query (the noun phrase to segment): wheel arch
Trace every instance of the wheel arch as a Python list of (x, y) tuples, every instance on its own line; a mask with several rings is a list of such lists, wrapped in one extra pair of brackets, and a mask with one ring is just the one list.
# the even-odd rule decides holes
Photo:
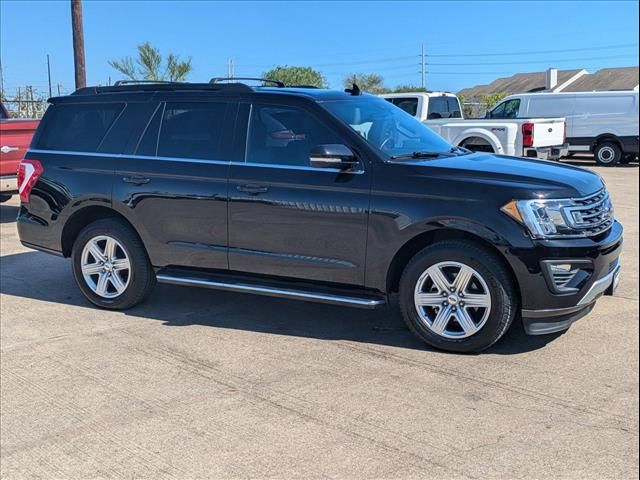
[(606, 142), (611, 142), (615, 143), (619, 146), (622, 151), (624, 151), (624, 146), (622, 142), (618, 136), (614, 134), (610, 133), (607, 133), (597, 136), (591, 146), (592, 153), (596, 148), (600, 144)]
[(463, 146), (464, 143), (472, 139), (477, 138), (482, 140), (490, 145), (493, 150), (493, 153), (501, 154), (504, 153), (500, 140), (494, 135), (485, 131), (477, 129), (466, 131), (458, 136), (452, 143), (457, 146)]
[(410, 239), (397, 251), (391, 262), (387, 272), (386, 287), (388, 293), (397, 292), (399, 288), (400, 279), (404, 270), (411, 259), (420, 251), (428, 246), (441, 241), (452, 240), (468, 240), (476, 243), (479, 247), (492, 254), (503, 264), (510, 276), (515, 290), (520, 298), (520, 286), (514, 270), (501, 251), (495, 244), (479, 234), (465, 230), (450, 228), (444, 228), (427, 231), (419, 234)]
[(84, 227), (98, 220), (109, 218), (119, 219), (126, 224), (140, 237), (132, 223), (124, 216), (113, 209), (105, 206), (97, 205), (91, 205), (82, 208), (74, 212), (66, 221), (62, 231), (61, 240), (62, 253), (66, 257), (71, 256), (73, 245), (78, 235)]

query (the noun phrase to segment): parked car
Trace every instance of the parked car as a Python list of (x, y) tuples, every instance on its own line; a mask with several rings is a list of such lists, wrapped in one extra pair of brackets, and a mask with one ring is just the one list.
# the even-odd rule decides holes
[(538, 117), (543, 116), (559, 116), (567, 118), (567, 138), (570, 152), (592, 152), (597, 163), (606, 166), (614, 166), (620, 163), (628, 163), (638, 158), (639, 146), (639, 96), (637, 91), (608, 91), (604, 92), (554, 93), (538, 93), (514, 95), (507, 97), (492, 110), (487, 113), (487, 117), (493, 119)]
[(427, 125), (454, 146), (460, 146), (470, 150), (540, 159), (556, 160), (566, 155), (568, 146), (565, 141), (565, 124), (563, 118), (549, 118), (545, 117), (522, 119), (464, 119), (458, 96), (447, 92), (425, 92), (423, 93), (405, 93), (385, 94), (381, 96)]
[(599, 175), (571, 166), (469, 151), (452, 146), (416, 119), (382, 99), (352, 89), (342, 92), (307, 88), (251, 87), (245, 84), (182, 84), (121, 85), (80, 89), (70, 96), (53, 98), (19, 171), (21, 205), (16, 223), (23, 245), (71, 259), (74, 277), (82, 293), (95, 305), (109, 309), (127, 309), (144, 300), (157, 282), (201, 287), (366, 308), (382, 307), (395, 292), (406, 323), (418, 337), (436, 348), (460, 352), (480, 351), (497, 342), (520, 315), (529, 335), (566, 330), (574, 321), (590, 312), (598, 298), (617, 286), (624, 230), (614, 217), (610, 197)]
[(18, 186), (16, 182), (16, 178), (18, 165), (28, 148), (34, 133), (39, 123), (38, 120), (9, 119), (9, 115), (4, 105), (0, 102), (0, 204), (10, 199), (13, 194), (18, 193)]

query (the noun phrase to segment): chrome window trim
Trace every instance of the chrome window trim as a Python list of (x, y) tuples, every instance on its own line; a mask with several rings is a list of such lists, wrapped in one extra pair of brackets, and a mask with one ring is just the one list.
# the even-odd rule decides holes
[(363, 174), (365, 170), (345, 171), (335, 168), (320, 168), (308, 166), (298, 166), (263, 163), (257, 163), (234, 161), (199, 159), (180, 157), (170, 157), (118, 154), (114, 154), (94, 152), (71, 151), (36, 149), (29, 149), (27, 154), (52, 154), (61, 155), (84, 156), (103, 158), (111, 158), (124, 159), (129, 158), (134, 159), (167, 161), (202, 164), (230, 165), (237, 166), (258, 167), (273, 168), (291, 170), (312, 171), (332, 173), (359, 174)]

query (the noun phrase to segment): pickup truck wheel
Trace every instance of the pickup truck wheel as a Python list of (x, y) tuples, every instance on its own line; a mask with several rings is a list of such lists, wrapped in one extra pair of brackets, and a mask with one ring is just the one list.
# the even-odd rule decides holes
[(3, 203), (9, 200), (12, 196), (13, 195), (1, 194), (0, 195), (0, 203)]
[(81, 231), (73, 245), (72, 254), (73, 271), (75, 280), (85, 297), (94, 304), (102, 308), (118, 310), (130, 308), (142, 301), (151, 291), (155, 283), (155, 275), (143, 245), (139, 238), (129, 226), (117, 219), (103, 219), (90, 224)]
[(498, 341), (509, 328), (516, 313), (518, 301), (509, 273), (496, 256), (471, 241), (458, 240), (437, 243), (426, 248), (414, 256), (405, 269), (400, 282), (400, 307), (405, 321), (411, 331), (419, 338), (433, 347), (447, 351), (471, 353), (485, 350)]
[(597, 163), (602, 166), (612, 167), (617, 165), (620, 161), (622, 157), (622, 152), (618, 144), (611, 142), (604, 142), (597, 145), (594, 151), (594, 156)]

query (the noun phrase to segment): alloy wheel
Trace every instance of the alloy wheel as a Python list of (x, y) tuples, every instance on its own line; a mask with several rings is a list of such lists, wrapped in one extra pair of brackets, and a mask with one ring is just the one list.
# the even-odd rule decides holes
[(84, 246), (81, 257), (81, 269), (84, 280), (91, 290), (102, 298), (111, 299), (119, 296), (127, 289), (131, 276), (131, 265), (128, 254), (122, 244), (110, 236), (101, 235), (92, 238)]
[(431, 332), (448, 339), (458, 339), (468, 337), (476, 333), (484, 326), (491, 312), (491, 296), (486, 282), (476, 270), (460, 262), (450, 261), (436, 264), (427, 269), (417, 281), (414, 293), (414, 302), (421, 321)]

